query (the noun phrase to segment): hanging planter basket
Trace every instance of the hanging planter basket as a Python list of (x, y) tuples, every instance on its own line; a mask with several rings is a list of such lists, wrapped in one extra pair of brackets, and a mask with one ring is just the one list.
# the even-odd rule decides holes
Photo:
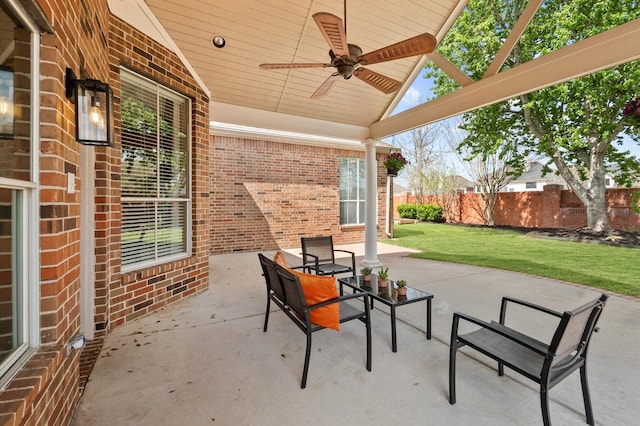
[(383, 162), (383, 166), (387, 169), (387, 176), (397, 176), (398, 172), (404, 168), (408, 162), (402, 155), (400, 152), (394, 152), (387, 154), (384, 158)]

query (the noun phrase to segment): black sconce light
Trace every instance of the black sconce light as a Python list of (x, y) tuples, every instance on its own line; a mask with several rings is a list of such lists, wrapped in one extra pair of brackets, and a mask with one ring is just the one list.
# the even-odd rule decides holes
[(112, 136), (113, 132), (111, 114), (111, 91), (109, 85), (98, 80), (88, 79), (78, 80), (71, 69), (67, 67), (66, 72), (66, 95), (75, 105), (75, 116), (76, 140), (82, 144), (89, 145), (107, 146), (111, 145)]
[(14, 129), (14, 74), (11, 68), (0, 65), (0, 139), (8, 139), (13, 138)]

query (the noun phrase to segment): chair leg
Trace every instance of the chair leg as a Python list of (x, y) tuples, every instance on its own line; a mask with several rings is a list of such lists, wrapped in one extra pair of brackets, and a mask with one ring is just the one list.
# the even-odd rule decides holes
[(310, 360), (311, 348), (312, 338), (310, 330), (308, 333), (307, 331), (307, 340), (305, 358), (302, 378), (301, 387), (302, 389), (306, 388), (306, 385), (308, 369)]
[(590, 393), (589, 390), (587, 377), (586, 364), (584, 364), (580, 369), (581, 382), (584, 402), (587, 421), (588, 424), (592, 426), (595, 424), (594, 419), (590, 397)]
[(364, 298), (364, 303), (366, 314), (366, 328), (367, 350), (367, 371), (371, 372), (372, 368), (372, 361), (371, 338), (371, 328), (370, 315), (370, 311), (368, 306), (367, 297)]
[(457, 346), (455, 342), (456, 341), (452, 341), (450, 346), (449, 373), (449, 403), (452, 405), (456, 403), (456, 386), (455, 382), (456, 368), (456, 362)]
[(540, 397), (542, 413), (543, 421), (544, 426), (551, 426), (550, 414), (549, 413), (548, 391), (545, 384), (543, 383), (540, 388)]
[(265, 319), (263, 328), (263, 332), (266, 332), (267, 330), (269, 316), (270, 310), (270, 299), (268, 295), (267, 302), (266, 311), (265, 315)]

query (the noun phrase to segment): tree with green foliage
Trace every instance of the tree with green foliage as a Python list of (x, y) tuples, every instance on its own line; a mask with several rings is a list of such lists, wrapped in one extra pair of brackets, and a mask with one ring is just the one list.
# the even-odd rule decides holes
[[(611, 229), (607, 213), (605, 175), (610, 173), (618, 184), (629, 186), (640, 177), (640, 159), (621, 149), (624, 134), (640, 145), (640, 130), (637, 123), (622, 114), (627, 104), (639, 96), (640, 62), (634, 61), (463, 114), (463, 127), (468, 134), (463, 143), (476, 156), (511, 153), (510, 166), (515, 174), (522, 169), (526, 158), (532, 155), (548, 157), (544, 172), (550, 172), (552, 164), (587, 208), (588, 228), (598, 231), (607, 231)], [(544, 3), (502, 66), (503, 71), (638, 18), (640, 10), (637, 0), (549, 0)], [(470, 0), (466, 8), (439, 46), (437, 51), (476, 81), (481, 79), (492, 60), (527, 5), (527, 0)], [(432, 63), (428, 63), (426, 77), (434, 79), (436, 96), (455, 91), (459, 86)]]

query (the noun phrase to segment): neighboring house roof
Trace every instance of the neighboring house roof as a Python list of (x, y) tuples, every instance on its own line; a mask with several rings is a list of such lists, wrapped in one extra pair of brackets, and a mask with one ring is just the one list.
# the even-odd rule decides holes
[(461, 189), (474, 188), (475, 186), (474, 182), (462, 176), (458, 175), (456, 177), (456, 184), (457, 188)]
[(564, 179), (553, 171), (550, 172), (543, 176), (542, 170), (543, 168), (543, 164), (538, 162), (532, 162), (526, 170), (521, 175), (510, 182), (510, 184), (514, 184), (526, 182), (543, 182), (547, 184), (552, 184), (567, 185)]
[(395, 194), (399, 194), (404, 192), (408, 192), (410, 191), (409, 188), (407, 188), (401, 185), (396, 183), (394, 179), (393, 188), (393, 193)]

